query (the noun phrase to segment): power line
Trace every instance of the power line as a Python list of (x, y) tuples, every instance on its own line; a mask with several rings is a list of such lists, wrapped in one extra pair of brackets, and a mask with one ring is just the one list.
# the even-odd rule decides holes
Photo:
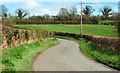
[(73, 7), (80, 5), (82, 3), (78, 3), (78, 4), (73, 5)]
[[(81, 18), (80, 31), (81, 36), (83, 34), (82, 25), (82, 5), (88, 4), (92, 5), (97, 4), (101, 4), (99, 3), (94, 3), (86, 2), (82, 2), (81, 0), (81, 3), (77, 3), (77, 4), (70, 6), (73, 7), (80, 5), (80, 10)], [(101, 3), (102, 4), (107, 4), (118, 5), (118, 4), (113, 3), (115, 4), (111, 3)]]

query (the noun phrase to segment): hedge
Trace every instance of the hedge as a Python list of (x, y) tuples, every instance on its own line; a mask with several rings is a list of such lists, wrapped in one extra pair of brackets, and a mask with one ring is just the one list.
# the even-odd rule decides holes
[(115, 51), (119, 51), (120, 47), (120, 38), (110, 37), (96, 36), (83, 34), (83, 35), (71, 33), (54, 32), (43, 31), (39, 31), (30, 29), (17, 28), (11, 29), (9, 28), (5, 29), (4, 27), (3, 38), (4, 38), (3, 47), (6, 45), (10, 46), (15, 45), (17, 45), (13, 42), (16, 42), (18, 45), (18, 41), (20, 45), (21, 41), (22, 43), (27, 42), (36, 41), (34, 40), (40, 39), (44, 39), (55, 36), (67, 36), (75, 38), (84, 38), (90, 41), (95, 44), (107, 49), (111, 49)]
[[(31, 20), (27, 21), (28, 20), (23, 20), (20, 22), (21, 21), (16, 21), (16, 24), (80, 24), (80, 21), (45, 21), (33, 20), (35, 21)], [(91, 21), (83, 21), (83, 24), (89, 24), (87, 23), (92, 24), (99, 24)]]
[(67, 33), (55, 32), (55, 35), (58, 36), (65, 36), (72, 37), (77, 39), (80, 38), (84, 38), (92, 42), (92, 43), (107, 49), (112, 49), (114, 51), (118, 51), (119, 53), (120, 47), (120, 38), (106, 37), (100, 36), (86, 35), (85, 34), (83, 35), (71, 33)]
[(20, 44), (29, 43), (31, 43), (37, 40), (40, 40), (49, 38), (53, 37), (54, 34), (51, 32), (51, 33), (47, 31), (41, 31), (26, 29), (22, 29), (10, 27), (3, 26), (3, 30), (2, 28), (3, 32), (3, 37), (2, 35), (3, 38), (2, 49), (6, 48), (10, 48), (14, 46), (16, 46)]

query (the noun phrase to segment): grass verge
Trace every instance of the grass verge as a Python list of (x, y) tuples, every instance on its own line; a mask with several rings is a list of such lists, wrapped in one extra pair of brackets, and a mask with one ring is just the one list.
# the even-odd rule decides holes
[(68, 37), (64, 37), (58, 36), (58, 38), (68, 39), (69, 40), (73, 40), (79, 43), (80, 45), (80, 50), (87, 56), (99, 62), (109, 66), (110, 67), (114, 68), (115, 69), (120, 70), (120, 64), (119, 60), (120, 56), (120, 53), (112, 50), (107, 50), (109, 49), (102, 48), (94, 44), (87, 40), (83, 39), (76, 39)]
[(3, 69), (2, 67), (2, 71), (31, 71), (31, 67), (32, 63), (33, 60), (37, 53), (38, 54), (40, 52), (42, 52), (47, 49), (53, 46), (58, 43), (58, 40), (54, 38), (52, 39), (44, 40), (40, 40), (33, 43), (29, 44), (20, 45), (20, 46), (8, 49), (2, 51), (2, 64), (4, 64)]

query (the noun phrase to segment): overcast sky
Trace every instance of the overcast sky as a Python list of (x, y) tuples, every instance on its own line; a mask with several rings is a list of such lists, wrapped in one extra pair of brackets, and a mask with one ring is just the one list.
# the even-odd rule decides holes
[[(80, 0), (0, 0), (0, 4), (1, 4), (5, 5), (8, 9), (8, 12), (14, 14), (16, 9), (19, 8), (27, 9), (29, 11), (30, 15), (40, 15), (47, 14), (54, 15), (58, 14), (59, 9), (63, 7), (69, 8), (75, 5), (80, 3)], [(101, 15), (100, 10), (100, 8), (103, 8), (104, 6), (108, 6), (112, 8), (114, 12), (117, 12), (118, 10), (118, 1), (120, 0), (84, 0), (81, 2), (86, 3), (84, 2), (90, 3), (94, 3), (92, 4), (83, 4), (83, 8), (87, 5), (88, 5), (92, 6), (95, 10), (93, 13), (93, 15), (99, 15), (97, 14)], [(78, 10), (78, 14), (80, 11), (80, 5), (77, 5), (76, 7)]]

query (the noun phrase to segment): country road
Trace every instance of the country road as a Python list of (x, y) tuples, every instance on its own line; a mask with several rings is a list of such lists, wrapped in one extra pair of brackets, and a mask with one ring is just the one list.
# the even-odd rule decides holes
[(109, 67), (97, 62), (92, 60), (92, 59), (89, 58), (84, 55), (83, 54), (80, 50), (79, 48), (79, 44), (74, 41), (64, 40), (65, 39), (60, 39), (60, 44), (56, 45), (57, 46), (52, 47), (44, 52), (37, 56), (32, 65), (33, 72), (34, 71), (114, 71), (114, 69), (110, 68)]

